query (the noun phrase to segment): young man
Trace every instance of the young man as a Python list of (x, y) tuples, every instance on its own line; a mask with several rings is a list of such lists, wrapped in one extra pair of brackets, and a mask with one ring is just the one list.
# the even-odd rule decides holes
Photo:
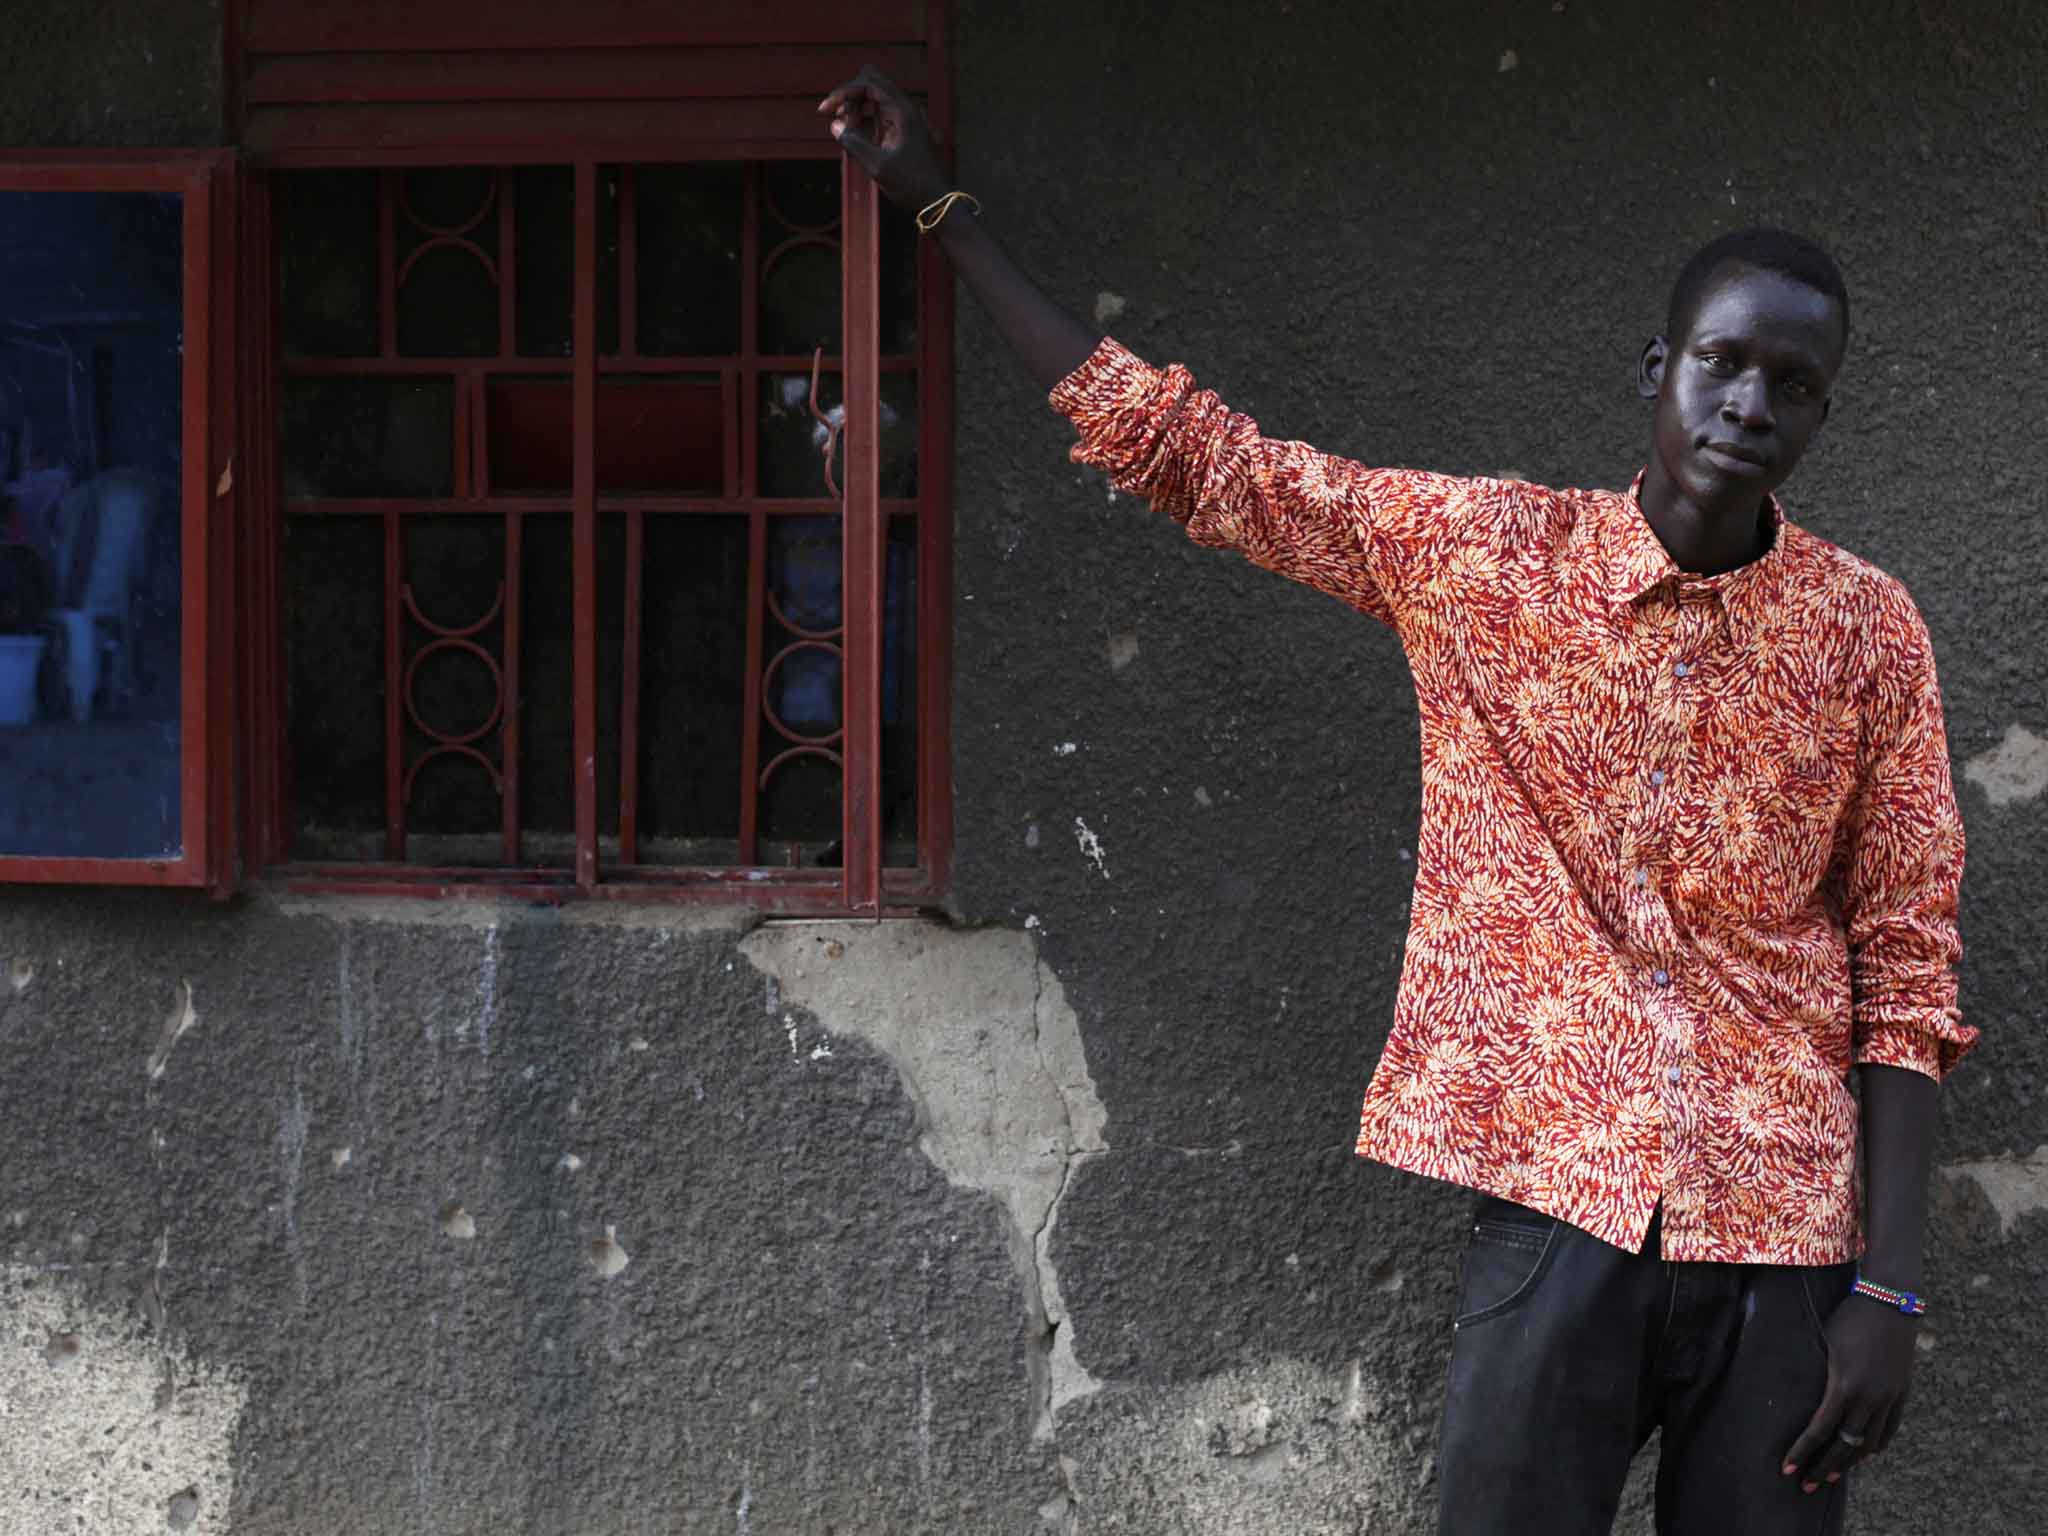
[[(1395, 1024), (1363, 1107), (1360, 1153), (1481, 1192), (1465, 1265), (1439, 1464), (1444, 1531), (1606, 1536), (1632, 1455), (1659, 1429), (1658, 1529), (1679, 1536), (1838, 1532), (1847, 1470), (1884, 1449), (1898, 1427), (1913, 1362), (1926, 1188), (1938, 1082), (1975, 1040), (1955, 1010), (1955, 905), (1963, 852), (1929, 638), (1903, 587), (1787, 521), (1774, 496), (1824, 422), (1849, 333), (1848, 298), (1833, 260), (1805, 239), (1763, 229), (1717, 240), (1686, 265), (1638, 373), (1655, 418), (1649, 463), (1624, 494), (1365, 467), (1262, 435), (1176, 366), (1159, 371), (1082, 327), (1022, 276), (947, 182), (916, 108), (886, 80), (867, 71), (821, 104), (843, 149), (930, 230), (1022, 361), (1081, 434), (1073, 455), (1184, 523), (1192, 536), (1327, 592), (1394, 627), (1409, 657), (1421, 708), (1425, 787), (1412, 922)], [(1860, 1066), (1868, 1244), (1859, 1235), (1852, 1064)]]

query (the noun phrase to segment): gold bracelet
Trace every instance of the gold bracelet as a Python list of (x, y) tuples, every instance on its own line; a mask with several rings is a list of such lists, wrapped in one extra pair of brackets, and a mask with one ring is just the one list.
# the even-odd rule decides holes
[(954, 190), (933, 201), (916, 215), (916, 223), (921, 233), (929, 233), (936, 229), (957, 202), (964, 201), (971, 205), (974, 213), (978, 216), (981, 210), (978, 200), (965, 191)]

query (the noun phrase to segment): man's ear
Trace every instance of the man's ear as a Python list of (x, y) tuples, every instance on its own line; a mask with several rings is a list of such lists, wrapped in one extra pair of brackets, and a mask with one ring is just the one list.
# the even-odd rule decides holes
[(1669, 345), (1665, 336), (1660, 334), (1652, 337), (1643, 349), (1638, 362), (1637, 384), (1639, 395), (1646, 400), (1654, 400), (1659, 394), (1669, 353)]

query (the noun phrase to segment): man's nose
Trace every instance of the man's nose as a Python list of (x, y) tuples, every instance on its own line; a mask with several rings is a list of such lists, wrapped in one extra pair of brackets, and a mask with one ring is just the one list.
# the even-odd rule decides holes
[(1775, 422), (1770, 407), (1770, 394), (1767, 382), (1757, 372), (1746, 372), (1731, 382), (1722, 407), (1722, 414), (1725, 419), (1750, 431), (1768, 430)]

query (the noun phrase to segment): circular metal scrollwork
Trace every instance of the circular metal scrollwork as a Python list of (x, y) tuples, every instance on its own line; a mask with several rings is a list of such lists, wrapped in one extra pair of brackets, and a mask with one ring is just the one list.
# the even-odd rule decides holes
[[(440, 757), (455, 757), (473, 762), (484, 771), (495, 791), (502, 795), (504, 784), (501, 768), (473, 745), (498, 725), (505, 711), (506, 681), (499, 661), (474, 638), (499, 618), (505, 603), (505, 586), (501, 580), (491, 606), (481, 618), (466, 626), (440, 625), (423, 614), (409, 583), (402, 589), (403, 606), (414, 623), (432, 637), (414, 652), (403, 674), (401, 700), (408, 719), (432, 745), (413, 758), (403, 780), (403, 795), (409, 804), (415, 783), (424, 765)], [(465, 653), (483, 662), (493, 684), (491, 705), (484, 722), (470, 730), (444, 729), (429, 722), (421, 710), (416, 686), (421, 667), (429, 658), (442, 653)]]

